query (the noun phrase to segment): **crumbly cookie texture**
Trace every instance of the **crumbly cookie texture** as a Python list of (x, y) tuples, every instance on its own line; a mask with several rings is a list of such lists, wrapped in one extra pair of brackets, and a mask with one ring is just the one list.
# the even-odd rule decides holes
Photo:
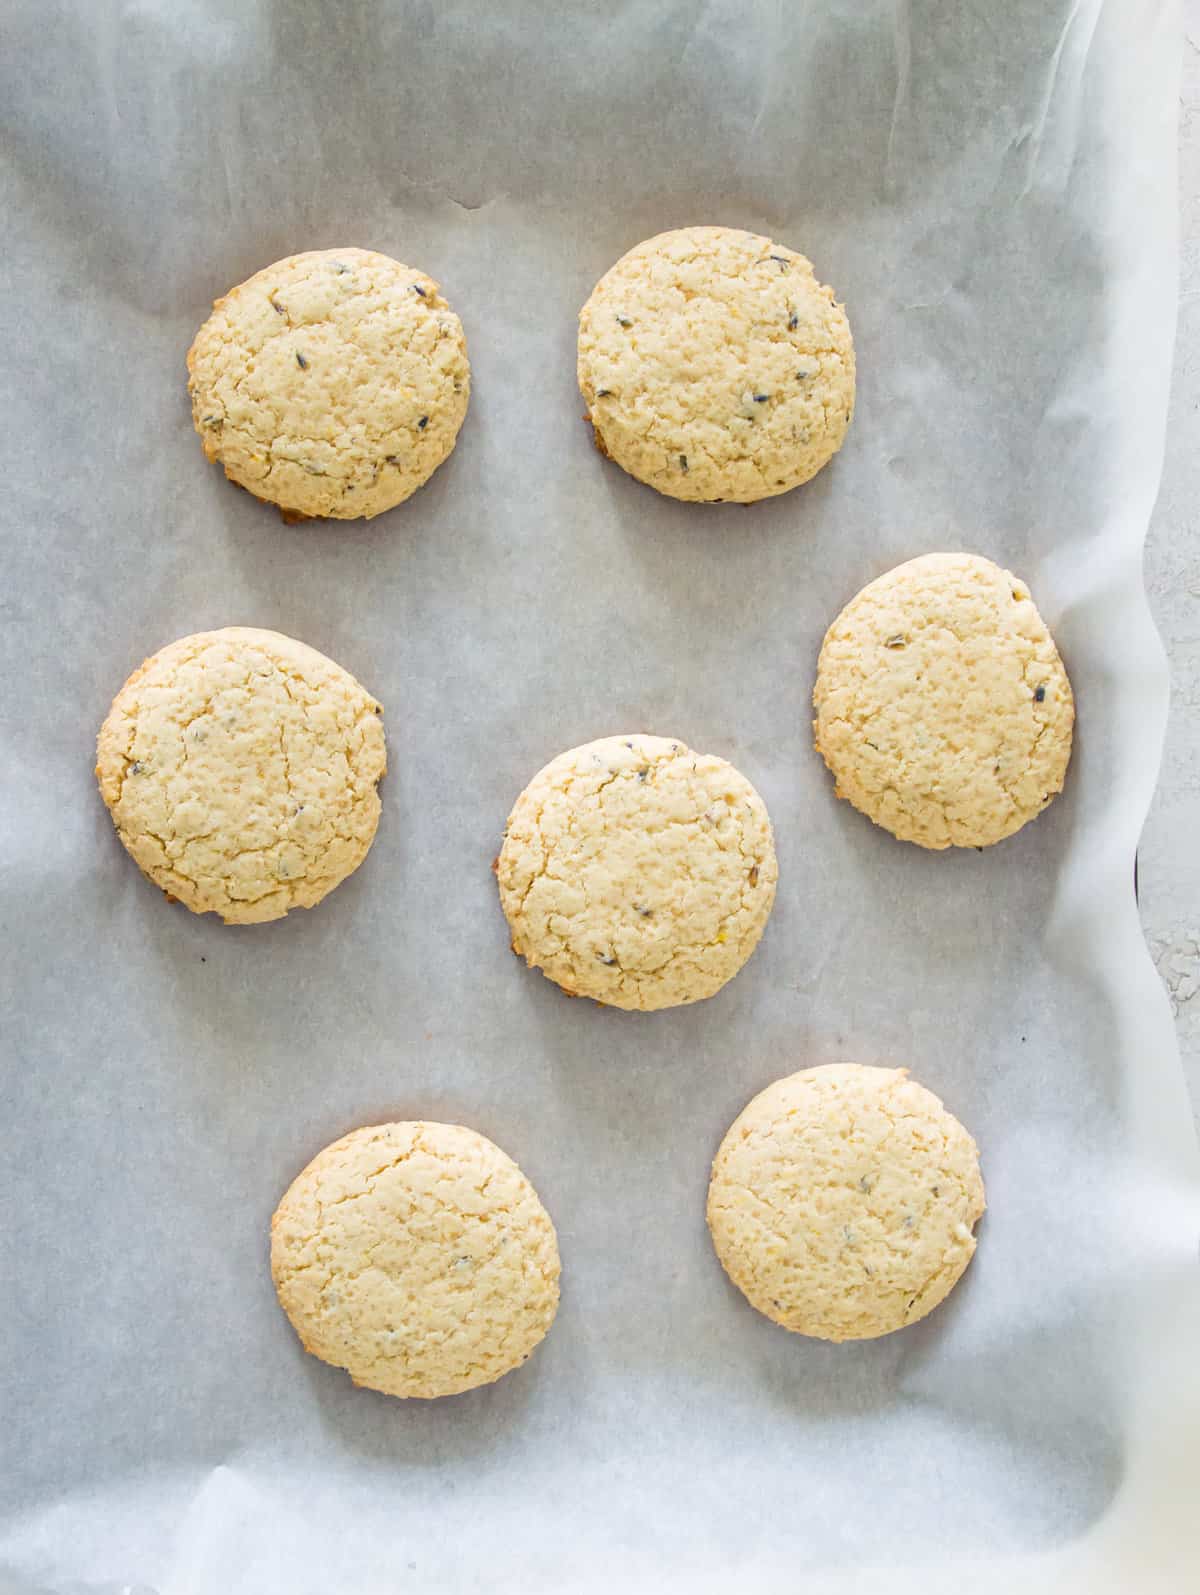
[(430, 277), (384, 255), (354, 248), (307, 252), (275, 263), (219, 298), (186, 357), (194, 421), (208, 459), (221, 463), (229, 479), (284, 510), (287, 518), (370, 518), (406, 500), (451, 453), (468, 406), (469, 369), (462, 325)]
[(703, 226), (662, 233), (635, 246), (603, 276), (579, 315), (578, 378), (599, 449), (637, 479), (676, 499), (749, 503), (787, 491), (813, 477), (841, 447), (852, 415), (855, 395), (855, 358), (849, 323), (831, 288), (820, 285), (807, 258), (762, 236), (730, 228)]
[(121, 840), (144, 873), (169, 896), (197, 913), (213, 911), (230, 924), (274, 920), (295, 907), (312, 907), (362, 863), (374, 837), (381, 809), (377, 786), (387, 767), (380, 706), (350, 674), (311, 647), (272, 631), (233, 627), (184, 637), (145, 661), (120, 690), (98, 735), (96, 776)]
[(600, 739), (561, 754), (542, 769), (516, 801), (495, 867), (514, 951), (570, 993), (624, 1009), (653, 1010), (711, 997), (744, 965), (760, 939), (774, 900), (778, 868), (767, 808), (751, 784), (723, 758), (695, 753), (680, 741), (639, 734)]
[(777, 1081), (753, 1099), (729, 1129), (714, 1160), (706, 1213), (721, 1266), (756, 1309), (788, 1330), (831, 1341), (878, 1337), (921, 1319), (944, 1299), (962, 1275), (975, 1251), (974, 1227), (986, 1209), (976, 1143), (935, 1095), (897, 1071), (845, 1063), (807, 1069)]
[(280, 1202), (271, 1224), (271, 1271), (280, 1302), (308, 1353), (349, 1372), (354, 1383), (398, 1397), (430, 1398), (458, 1393), (496, 1380), (525, 1361), (550, 1328), (558, 1305), (560, 1264), (554, 1227), (529, 1181), (511, 1159), (484, 1136), (458, 1125), (403, 1121), (360, 1129), (327, 1147), (299, 1175)]
[(867, 585), (831, 624), (821, 648), (814, 694), (816, 746), (836, 780), (836, 792), (897, 838), (931, 849), (990, 845), (1008, 837), (1043, 810), (1062, 788), (1071, 752), (1074, 710), (1071, 686), (1055, 645), (1023, 581), (983, 557), (939, 552), (908, 561)]

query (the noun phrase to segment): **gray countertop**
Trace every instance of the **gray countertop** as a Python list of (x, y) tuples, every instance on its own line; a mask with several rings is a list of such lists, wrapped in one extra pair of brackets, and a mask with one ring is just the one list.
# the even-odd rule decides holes
[(1145, 576), (1153, 613), (1168, 653), (1172, 679), (1171, 710), (1159, 783), (1139, 851), (1140, 906), (1146, 937), (1175, 1009), (1185, 1069), (1200, 1128), (1200, 847), (1196, 833), (1200, 824), (1200, 577), (1200, 0), (1186, 0), (1180, 108), (1179, 171), (1181, 253), (1177, 342), (1162, 484), (1146, 547)]

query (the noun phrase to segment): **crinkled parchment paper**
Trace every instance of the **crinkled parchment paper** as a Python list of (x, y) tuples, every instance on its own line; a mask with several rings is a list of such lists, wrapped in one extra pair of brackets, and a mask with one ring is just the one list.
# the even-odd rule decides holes
[[(1095, 0), (434, 4), (8, 0), (0, 59), (4, 481), (0, 725), (3, 1299), (0, 1315), (0, 1589), (139, 1588), (170, 1595), (602, 1590), (1182, 1592), (1196, 1565), (1200, 1176), (1167, 1007), (1139, 935), (1133, 853), (1157, 769), (1168, 685), (1141, 588), (1140, 550), (1158, 479), (1174, 319), (1175, 9)], [(378, 842), (365, 866), (316, 911), (240, 931), (168, 907), (122, 853), (91, 781), (92, 740), (112, 694), (145, 653), (188, 631), (233, 623), (280, 628), (331, 654), (385, 702), (391, 759)], [(352, 1126), (390, 1116), (458, 1119), (494, 1137), (531, 1175), (558, 1225), (565, 1267), (560, 1319), (529, 1365), (492, 1388), (432, 1406), (381, 1399), (303, 1355), (272, 1296), (266, 1226), (278, 1195), (313, 1152)], [(806, 252), (847, 303), (859, 352), (859, 409), (842, 455), (808, 487), (750, 509), (668, 503), (594, 452), (574, 382), (574, 316), (599, 274), (634, 241), (670, 226), (717, 220), (761, 230)], [(642, 1017), (570, 1001), (511, 957), (489, 868), (511, 800), (562, 747), (625, 728), (676, 736), (732, 759), (762, 791), (777, 825), (781, 892), (759, 953), (715, 1000)], [(809, 738), (809, 692), (823, 628), (862, 583), (904, 558), (939, 547), (984, 551), (1024, 576), (1061, 643), (1079, 698), (1078, 745), (1065, 797), (1002, 847), (934, 856), (895, 843), (835, 799)], [(945, 1309), (896, 1337), (839, 1348), (791, 1337), (754, 1315), (722, 1278), (703, 1229), (706, 1166), (725, 1127), (755, 1089), (797, 1066), (845, 1058), (910, 1065), (980, 1139), (990, 1198), (977, 1260)], [(465, 323), (476, 380), (457, 452), (410, 504), (370, 524), (287, 526), (205, 464), (185, 399), (184, 351), (214, 296), (282, 254), (347, 243), (385, 250), (437, 277)]]

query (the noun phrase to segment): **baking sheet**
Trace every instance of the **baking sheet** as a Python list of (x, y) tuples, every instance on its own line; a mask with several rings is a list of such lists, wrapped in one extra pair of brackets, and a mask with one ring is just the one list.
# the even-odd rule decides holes
[[(1141, 941), (1131, 888), (1134, 849), (1159, 759), (1167, 681), (1140, 584), (1140, 548), (1157, 485), (1174, 322), (1175, 8), (1082, 0), (570, 4), (8, 3), (1, 63), (5, 472), (2, 664), (3, 1311), (0, 1315), (0, 1590), (139, 1589), (170, 1595), (742, 1588), (904, 1592), (978, 1588), (1179, 1592), (1195, 1564), (1199, 1175), (1168, 1011)], [(91, 783), (92, 738), (112, 694), (145, 653), (186, 632), (235, 622), (283, 629), (350, 667), (386, 705), (391, 760), (378, 839), (366, 865), (315, 912), (234, 930), (166, 906), (121, 851)], [(304, 1356), (275, 1303), (266, 1268), (267, 1221), (281, 1190), (316, 1149), (353, 1126), (392, 1116), (458, 1119), (494, 1137), (531, 1175), (559, 1228), (565, 1291), (557, 1326), (528, 1366), (491, 1388), (433, 1405), (387, 1401)], [(809, 487), (750, 509), (672, 504), (641, 488), (594, 453), (574, 383), (574, 316), (598, 275), (632, 242), (667, 227), (712, 220), (756, 228), (808, 253), (847, 303), (859, 355), (859, 408), (843, 454)], [(510, 803), (532, 772), (564, 746), (627, 728), (673, 735), (733, 759), (765, 796), (778, 832), (780, 895), (760, 951), (718, 998), (642, 1017), (570, 1001), (511, 958), (489, 868)], [(1034, 826), (989, 852), (931, 856), (895, 843), (834, 799), (807, 724), (815, 654), (826, 623), (866, 580), (920, 551), (985, 551), (1027, 578), (1065, 653), (1081, 715), (1068, 791)], [(702, 1221), (708, 1158), (745, 1099), (781, 1072), (843, 1058), (910, 1066), (977, 1134), (991, 1198), (976, 1263), (934, 1317), (885, 1341), (839, 1348), (792, 1338), (754, 1315), (720, 1275)], [(190, 426), (182, 357), (213, 296), (284, 253), (350, 243), (386, 250), (437, 277), (466, 325), (475, 382), (455, 455), (411, 503), (373, 523), (288, 526), (206, 466)]]

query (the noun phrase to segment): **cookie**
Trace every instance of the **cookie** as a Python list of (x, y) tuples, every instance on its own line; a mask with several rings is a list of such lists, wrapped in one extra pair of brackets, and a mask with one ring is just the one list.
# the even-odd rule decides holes
[(764, 803), (747, 779), (720, 757), (695, 753), (679, 741), (645, 735), (607, 737), (562, 753), (537, 774), (513, 807), (495, 869), (514, 951), (570, 993), (624, 1009), (653, 1010), (711, 997), (744, 965), (760, 939), (774, 900), (777, 870), (771, 825)]
[(311, 251), (276, 262), (215, 301), (213, 313), (200, 329), (187, 356), (194, 422), (208, 459), (219, 462), (231, 480), (284, 510), (286, 518), (370, 518), (401, 503), (426, 481), (451, 452), (468, 407), (469, 369), (462, 325), (431, 278), (384, 255), (358, 248)]
[(847, 605), (825, 635), (813, 694), (815, 743), (836, 781), (836, 792), (894, 836), (929, 849), (991, 845), (1013, 834), (1046, 807), (1063, 785), (1071, 751), (1074, 710), (1071, 687), (1052, 638), (1023, 582), (980, 555), (936, 553), (908, 561), (869, 584)]
[(843, 1063), (807, 1069), (771, 1084), (751, 1101), (729, 1129), (714, 1159), (706, 1213), (716, 1252), (728, 1276), (758, 1311), (790, 1331), (831, 1341), (875, 1338), (917, 1321), (943, 1301), (965, 1270), (975, 1251), (974, 1227), (984, 1212), (985, 1199), (975, 1142), (935, 1095), (908, 1078), (907, 1071)]
[(98, 736), (96, 776), (121, 841), (150, 880), (194, 912), (216, 912), (229, 924), (276, 920), (295, 907), (312, 907), (362, 863), (374, 838), (380, 811), (377, 787), (387, 768), (380, 706), (350, 674), (312, 648), (273, 631), (234, 627), (184, 637), (145, 661), (119, 691)]
[(602, 277), (579, 315), (578, 378), (599, 450), (637, 479), (678, 500), (749, 503), (788, 491), (813, 477), (841, 447), (854, 408), (855, 361), (849, 323), (831, 288), (820, 285), (807, 258), (766, 238), (732, 228), (706, 226), (662, 233), (635, 246)]
[(358, 1129), (322, 1150), (289, 1187), (272, 1219), (270, 1263), (279, 1300), (307, 1352), (349, 1373), (354, 1383), (400, 1398), (452, 1395), (496, 1380), (525, 1361), (549, 1330), (558, 1307), (560, 1266), (554, 1227), (531, 1184), (512, 1160), (486, 1137), (456, 1124), (401, 1122)]

